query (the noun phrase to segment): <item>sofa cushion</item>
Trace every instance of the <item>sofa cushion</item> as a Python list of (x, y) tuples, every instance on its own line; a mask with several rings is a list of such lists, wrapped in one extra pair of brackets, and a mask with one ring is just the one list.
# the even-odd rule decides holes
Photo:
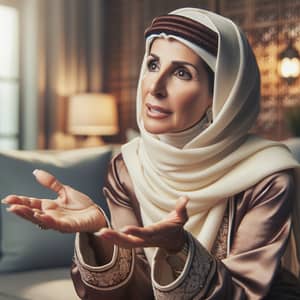
[(74, 300), (79, 299), (76, 294), (72, 281), (70, 278), (70, 272), (69, 268), (55, 268), (51, 269), (47, 269), (14, 273), (6, 274), (0, 274), (0, 300), (29, 300)]
[[(108, 165), (111, 155), (111, 150), (107, 147), (83, 149), (59, 152), (40, 152), (18, 151), (0, 152), (0, 197), (1, 199), (10, 194), (18, 194), (52, 199), (56, 197), (55, 193), (48, 190), (37, 183), (31, 172), (35, 169), (43, 169), (55, 175), (61, 182), (69, 185), (88, 195), (108, 213), (108, 210), (102, 192)], [(5, 205), (1, 205), (0, 224), (0, 272), (20, 271), (29, 270), (40, 268), (47, 268), (69, 266), (72, 258), (73, 250), (74, 234), (64, 234), (50, 230), (41, 230), (35, 225), (12, 214), (7, 212)]]

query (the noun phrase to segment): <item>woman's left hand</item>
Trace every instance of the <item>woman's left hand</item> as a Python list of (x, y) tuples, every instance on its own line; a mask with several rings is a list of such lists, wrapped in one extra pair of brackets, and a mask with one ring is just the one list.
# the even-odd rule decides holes
[(104, 227), (99, 233), (102, 238), (120, 246), (125, 248), (148, 247), (158, 247), (163, 248), (169, 252), (178, 252), (184, 245), (185, 241), (184, 224), (187, 222), (188, 218), (186, 207), (189, 199), (185, 196), (178, 199), (175, 208), (166, 218), (159, 222), (145, 227), (131, 226), (127, 226), (118, 231)]

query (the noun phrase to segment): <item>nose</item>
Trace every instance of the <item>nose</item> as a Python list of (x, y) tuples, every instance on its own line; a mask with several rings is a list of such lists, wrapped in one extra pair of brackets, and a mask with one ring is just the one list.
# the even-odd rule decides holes
[(166, 97), (167, 95), (167, 78), (166, 74), (165, 74), (158, 72), (157, 73), (153, 73), (152, 82), (150, 83), (149, 90), (150, 94), (154, 96), (159, 99), (162, 99)]

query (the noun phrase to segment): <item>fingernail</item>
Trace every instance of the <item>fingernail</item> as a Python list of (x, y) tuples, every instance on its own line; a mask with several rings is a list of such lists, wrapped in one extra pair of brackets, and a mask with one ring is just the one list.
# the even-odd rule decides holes
[(106, 228), (101, 228), (99, 232), (99, 234), (103, 235), (104, 234), (108, 231), (107, 230)]
[(3, 204), (7, 204), (7, 201), (4, 199), (2, 199), (1, 202)]
[(107, 235), (104, 233), (100, 231), (100, 232), (97, 233), (97, 236), (99, 236), (104, 239), (109, 239), (108, 235)]
[(39, 170), (40, 169), (36, 169), (32, 172), (33, 174), (34, 175), (36, 176)]
[(110, 234), (109, 232), (106, 228), (102, 228), (99, 232), (99, 235), (104, 238), (109, 238)]

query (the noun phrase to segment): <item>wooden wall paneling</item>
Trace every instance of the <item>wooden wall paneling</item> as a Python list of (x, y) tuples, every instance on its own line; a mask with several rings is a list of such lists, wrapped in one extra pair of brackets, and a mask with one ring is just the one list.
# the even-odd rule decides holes
[(262, 96), (261, 105), (261, 111), (256, 126), (256, 130), (268, 137), (278, 139), (282, 136), (281, 130), (280, 117), (281, 110), (280, 99), (278, 96), (278, 91), (279, 77), (277, 72), (278, 62), (278, 41), (279, 29), (278, 25), (280, 8), (278, 1), (260, 3), (255, 1), (254, 5), (253, 18), (248, 32), (251, 38), (255, 41), (252, 45), (257, 58), (258, 63), (261, 73), (261, 92)]
[(251, 21), (251, 16), (252, 12), (251, 5), (251, 1), (247, 0), (238, 0), (240, 1), (232, 0), (219, 0), (219, 13), (231, 19), (238, 25), (243, 28), (248, 25)]
[[(118, 102), (118, 106), (120, 107), (120, 88), (119, 84), (120, 80), (120, 58), (121, 42), (120, 38), (121, 32), (121, 24), (120, 20), (121, 14), (121, 10), (119, 5), (119, 1), (115, 0), (111, 0), (109, 1), (103, 1), (104, 9), (105, 11), (103, 23), (105, 27), (104, 30), (104, 36), (103, 57), (104, 65), (103, 88), (104, 92), (109, 92), (114, 94)], [(119, 124), (122, 120), (119, 117)], [(120, 114), (120, 110), (119, 108), (119, 116)]]

